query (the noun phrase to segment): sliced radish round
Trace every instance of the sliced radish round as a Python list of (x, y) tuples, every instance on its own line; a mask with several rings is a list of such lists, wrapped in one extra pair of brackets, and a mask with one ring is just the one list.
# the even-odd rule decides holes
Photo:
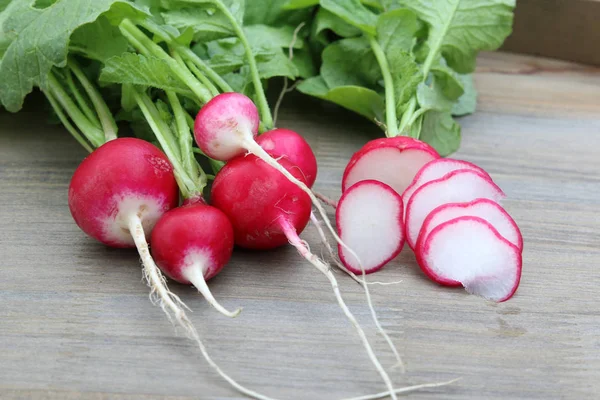
[(414, 192), (419, 188), (426, 183), (443, 177), (449, 173), (458, 170), (471, 170), (479, 172), (488, 177), (491, 181), (491, 178), (486, 171), (472, 163), (466, 161), (447, 158), (440, 158), (431, 161), (422, 167), (416, 175), (414, 179), (402, 195), (404, 203), (407, 204)]
[(422, 244), (433, 229), (444, 222), (463, 216), (473, 216), (482, 218), (491, 224), (499, 233), (503, 237), (513, 244), (521, 251), (523, 247), (523, 241), (521, 233), (517, 225), (511, 216), (496, 202), (485, 198), (481, 198), (470, 202), (458, 203), (451, 203), (440, 206), (435, 209), (428, 215), (424, 221), (418, 236), (416, 247), (417, 251), (421, 248)]
[[(355, 252), (367, 274), (375, 272), (400, 253), (404, 244), (403, 203), (400, 195), (389, 186), (376, 180), (365, 180), (357, 183), (344, 192), (338, 204), (336, 211), (336, 221), (339, 235), (344, 243)], [(362, 274), (361, 266), (353, 255), (344, 247), (338, 246), (339, 255), (342, 262), (348, 269), (356, 274)]]
[(486, 176), (471, 170), (459, 170), (454, 171), (439, 179), (428, 182), (419, 188), (411, 197), (407, 205), (406, 217), (405, 222), (407, 231), (406, 236), (410, 247), (414, 249), (420, 231), (424, 221), (431, 211), (441, 205), (458, 202), (469, 202), (479, 198), (486, 198), (498, 202), (505, 196), (501, 189)]
[(389, 138), (377, 139), (369, 142), (353, 155), (344, 172), (342, 183), (342, 192), (361, 180), (377, 180), (390, 186), (400, 195), (412, 181), (416, 173), (427, 163), (440, 157), (436, 151), (426, 143), (406, 137)]
[(490, 300), (501, 302), (509, 299), (516, 291), (520, 281), (522, 266), (521, 250), (501, 236), (491, 224), (479, 217), (464, 216), (445, 222), (433, 229), (425, 241), (419, 255), (419, 264), (425, 273), (429, 276), (460, 282), (469, 293), (475, 294)]

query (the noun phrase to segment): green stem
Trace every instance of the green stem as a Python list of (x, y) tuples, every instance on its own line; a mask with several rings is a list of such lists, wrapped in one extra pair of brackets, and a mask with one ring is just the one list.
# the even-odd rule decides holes
[(66, 112), (74, 123), (94, 147), (98, 147), (104, 144), (104, 136), (103, 132), (91, 123), (72, 100), (56, 78), (54, 74), (51, 72), (48, 77), (48, 81), (50, 92)]
[(161, 118), (158, 110), (148, 95), (135, 89), (133, 93), (137, 103), (158, 140), (163, 150), (169, 159), (174, 169), (175, 175), (184, 198), (188, 198), (194, 193), (199, 192), (194, 182), (188, 175), (185, 169), (182, 165), (176, 150), (178, 149), (177, 145), (174, 141), (172, 132), (166, 122)]
[(106, 103), (97, 89), (89, 80), (78, 64), (74, 59), (70, 58), (68, 61), (68, 65), (75, 75), (91, 100), (98, 116), (104, 132), (106, 142), (117, 138), (117, 126), (112, 114), (109, 109)]
[(271, 113), (262, 84), (255, 59), (251, 48), (242, 28), (238, 22), (227, 7), (223, 4), (221, 0), (210, 0), (225, 16), (231, 24), (234, 31), (240, 40), (244, 48), (256, 93), (257, 105), (261, 115), (261, 119), (267, 130), (273, 128), (273, 119)]
[(369, 36), (370, 45), (374, 53), (380, 67), (384, 79), (386, 103), (386, 126), (387, 124), (386, 136), (390, 137), (394, 137), (398, 135), (397, 125), (396, 106), (394, 83), (387, 59), (383, 50), (377, 41), (373, 36)]
[(191, 62), (199, 68), (208, 78), (212, 80), (222, 92), (234, 92), (234, 89), (215, 71), (211, 68), (197, 55), (189, 48), (179, 44), (175, 42), (174, 48), (177, 52), (181, 54), (183, 58)]
[(86, 100), (84, 99), (72, 78), (72, 74), (71, 70), (67, 68), (65, 76), (67, 85), (70, 91), (74, 97), (79, 107), (87, 118), (95, 125), (99, 128), (101, 128), (101, 124), (96, 115), (89, 106)]
[(63, 112), (55, 98), (48, 92), (44, 92), (44, 93), (56, 114), (62, 123), (65, 127), (78, 142), (89, 152), (93, 152), (93, 148), (87, 143), (83, 137), (75, 128), (69, 121), (65, 114)]
[[(198, 164), (194, 157), (192, 149), (193, 138), (186, 120), (186, 114), (182, 107), (176, 94), (171, 91), (166, 91), (169, 101), (169, 102), (173, 111), (178, 132), (179, 145), (182, 157), (182, 163), (191, 177), (195, 177), (198, 176), (198, 195), (202, 195), (202, 192), (207, 183), (206, 175), (202, 168)], [(190, 195), (194, 196), (194, 192)]]
[(145, 54), (150, 54), (159, 58), (166, 62), (174, 74), (193, 91), (202, 103), (208, 102), (212, 97), (210, 91), (203, 85), (197, 79), (187, 68), (183, 68), (176, 60), (171, 57), (157, 44), (150, 39), (128, 19), (124, 19), (119, 26), (119, 28), (123, 34), (137, 50)]
[(173, 57), (179, 64), (182, 68), (186, 68), (191, 71), (194, 75), (201, 83), (205, 85), (210, 92), (213, 97), (219, 94), (218, 89), (214, 85), (195, 65), (190, 62), (186, 63), (178, 52), (173, 52)]
[(413, 120), (413, 114), (415, 111), (417, 104), (417, 100), (415, 96), (413, 96), (410, 100), (404, 113), (402, 116), (400, 123), (399, 129), (398, 129), (401, 134), (405, 134), (407, 129), (410, 126), (408, 122)]

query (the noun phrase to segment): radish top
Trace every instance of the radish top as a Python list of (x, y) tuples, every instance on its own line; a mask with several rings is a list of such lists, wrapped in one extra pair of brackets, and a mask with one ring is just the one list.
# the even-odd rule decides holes
[(132, 138), (120, 138), (108, 142), (97, 149), (81, 162), (76, 170), (70, 183), (68, 199), (71, 212), (76, 223), (85, 233), (107, 245), (115, 247), (134, 247), (134, 242), (128, 229), (128, 219), (131, 214), (137, 214), (140, 218), (146, 234), (150, 232), (155, 223), (164, 213), (178, 204), (179, 193), (172, 167), (166, 156), (155, 146), (143, 140)]

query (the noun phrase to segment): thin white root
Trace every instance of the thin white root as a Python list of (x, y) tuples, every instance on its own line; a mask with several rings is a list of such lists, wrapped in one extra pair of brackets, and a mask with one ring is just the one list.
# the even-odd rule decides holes
[[(395, 394), (404, 394), (424, 389), (440, 387), (450, 385), (462, 379), (458, 378), (445, 382), (435, 383), (423, 384), (405, 387), (403, 388), (395, 389)], [(382, 392), (376, 394), (350, 398), (344, 399), (345, 400), (375, 400), (384, 398), (390, 396), (390, 391)]]
[(352, 272), (347, 269), (335, 256), (332, 248), (328, 241), (317, 217), (311, 211), (311, 219), (317, 230), (323, 242), (326, 246), (332, 257), (338, 266), (340, 268), (350, 275), (353, 279), (363, 286), (368, 306), (373, 320), (379, 332), (384, 338), (392, 351), (396, 359), (396, 364), (391, 368), (400, 368), (401, 372), (405, 373), (405, 367), (401, 357), (391, 339), (380, 323), (380, 322), (372, 302), (370, 294), (369, 286), (365, 279), (364, 269), (362, 270), (363, 274), (362, 279), (360, 279)]
[(334, 200), (320, 193), (316, 192), (314, 192), (315, 196), (322, 202), (327, 205), (335, 209), (337, 208), (337, 201)]
[(193, 265), (186, 269), (185, 276), (197, 289), (204, 297), (208, 302), (211, 305), (218, 311), (228, 317), (233, 318), (237, 317), (243, 309), (239, 308), (232, 312), (228, 310), (222, 306), (218, 302), (214, 297), (207, 284), (203, 274), (203, 268), (198, 265)]
[(173, 317), (178, 324), (183, 328), (187, 336), (198, 345), (204, 358), (215, 371), (232, 386), (241, 393), (249, 397), (260, 400), (274, 400), (274, 399), (260, 394), (244, 387), (238, 383), (224, 372), (212, 359), (209, 355), (196, 329), (192, 323), (188, 318), (182, 306), (185, 306), (177, 296), (170, 292), (166, 284), (166, 280), (156, 265), (151, 256), (140, 219), (138, 215), (132, 214), (128, 222), (128, 226), (137, 248), (143, 264), (144, 275), (151, 290), (151, 295), (154, 299), (153, 303), (158, 303), (173, 323)]
[(295, 229), (284, 217), (280, 217), (280, 222), (283, 230), (291, 245), (293, 245), (303, 257), (327, 277), (331, 284), (334, 293), (340, 307), (344, 313), (356, 330), (370, 359), (383, 379), (393, 400), (397, 400), (393, 385), (389, 376), (379, 361), (372, 348), (368, 340), (364, 331), (345, 303), (341, 295), (337, 281), (329, 266), (321, 260), (315, 255), (311, 253), (306, 243), (300, 239)]

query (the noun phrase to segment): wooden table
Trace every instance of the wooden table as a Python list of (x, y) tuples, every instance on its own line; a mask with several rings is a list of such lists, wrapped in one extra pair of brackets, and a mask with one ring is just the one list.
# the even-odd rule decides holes
[[(519, 223), (525, 239), (523, 279), (515, 298), (500, 305), (431, 283), (420, 273), (408, 248), (372, 280), (404, 280), (400, 285), (371, 287), (380, 319), (404, 357), (408, 373), (391, 372), (397, 386), (461, 378), (455, 385), (411, 394), (414, 399), (578, 399), (600, 397), (600, 70), (559, 62), (506, 54), (488, 54), (480, 57), (476, 81), (481, 95), (477, 114), (462, 119), (464, 141), (457, 156), (485, 167), (508, 195), (505, 205)], [(150, 304), (135, 251), (109, 249), (86, 237), (72, 222), (67, 205), (67, 188), (71, 174), (85, 153), (61, 127), (46, 125), (47, 114), (31, 110), (15, 115), (0, 113), (0, 399), (237, 399), (242, 398), (211, 371), (192, 344), (174, 332), (162, 312)], [(267, 253), (237, 252), (227, 269), (210, 283), (213, 291), (226, 307), (245, 306), (241, 315), (233, 321), (213, 311), (191, 287), (171, 286), (194, 311), (192, 317), (215, 360), (240, 382), (268, 395), (284, 399), (333, 399), (377, 392), (385, 389), (351, 327), (336, 304), (326, 279), (288, 247)], [(289, 97), (280, 124), (305, 134), (317, 153), (321, 169), (316, 189), (335, 198), (345, 163), (364, 142), (380, 134), (375, 126), (342, 110), (298, 97)], [(360, 286), (339, 273), (344, 297), (364, 326), (384, 365), (392, 366), (393, 358), (371, 322)], [(315, 230), (309, 227), (303, 235), (317, 252), (322, 251)]]

